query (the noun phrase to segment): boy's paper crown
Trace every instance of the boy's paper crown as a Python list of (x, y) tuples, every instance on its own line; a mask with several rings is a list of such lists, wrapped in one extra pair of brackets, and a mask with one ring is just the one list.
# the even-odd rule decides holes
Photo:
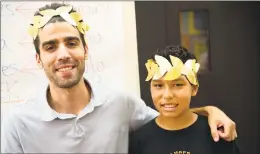
[(157, 55), (155, 55), (155, 61), (152, 59), (147, 60), (147, 62), (145, 65), (147, 69), (148, 73), (147, 77), (145, 81), (148, 81), (152, 79), (155, 80), (161, 79), (166, 80), (174, 80), (180, 77), (183, 73), (184, 76), (185, 74), (190, 83), (194, 85), (198, 85), (197, 75), (200, 65), (198, 62), (197, 64), (195, 59), (190, 59), (185, 62), (185, 65), (178, 57), (172, 56), (170, 54), (170, 58), (171, 62), (168, 61), (165, 57)]
[(72, 25), (75, 26), (77, 26), (77, 28), (82, 34), (86, 34), (84, 33), (89, 30), (89, 26), (85, 23), (84, 23), (82, 18), (80, 14), (76, 12), (68, 13), (72, 10), (72, 6), (61, 6), (55, 10), (51, 9), (44, 10), (39, 12), (42, 15), (38, 15), (34, 16), (32, 25), (31, 23), (29, 29), (29, 33), (33, 38), (35, 40), (38, 34), (39, 28), (42, 28), (52, 17), (56, 16), (60, 16), (66, 21)]

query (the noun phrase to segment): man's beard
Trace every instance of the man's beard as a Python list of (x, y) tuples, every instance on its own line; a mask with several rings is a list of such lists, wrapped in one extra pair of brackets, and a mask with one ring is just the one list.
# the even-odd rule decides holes
[[(45, 74), (46, 74), (50, 81), (58, 87), (61, 88), (71, 88), (77, 85), (81, 79), (83, 75), (85, 70), (85, 66), (84, 62), (80, 64), (79, 62), (74, 62), (76, 61), (70, 63), (76, 64), (74, 65), (76, 66), (72, 69), (76, 69), (77, 73), (70, 78), (68, 79), (62, 79), (56, 75), (57, 70), (54, 68), (57, 68), (58, 65), (64, 65), (68, 63), (57, 64), (57, 66), (54, 66), (52, 70), (48, 70), (44, 67)], [(72, 70), (74, 71), (76, 70)]]

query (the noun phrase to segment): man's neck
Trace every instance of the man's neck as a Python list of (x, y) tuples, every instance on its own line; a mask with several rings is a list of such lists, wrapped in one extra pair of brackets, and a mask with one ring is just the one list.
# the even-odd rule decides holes
[(178, 130), (186, 128), (190, 126), (196, 121), (198, 116), (194, 113), (189, 110), (187, 111), (186, 111), (180, 115), (176, 117), (166, 117), (162, 115), (159, 115), (156, 119), (156, 123), (162, 128), (168, 130)]
[(51, 108), (60, 113), (71, 114), (78, 114), (81, 110), (85, 108), (88, 103), (90, 102), (91, 94), (91, 88), (88, 87), (91, 85), (85, 85), (84, 79), (82, 78), (77, 85), (71, 88), (66, 89), (64, 88), (60, 88), (53, 84), (50, 84), (50, 89), (48, 92), (48, 102)]

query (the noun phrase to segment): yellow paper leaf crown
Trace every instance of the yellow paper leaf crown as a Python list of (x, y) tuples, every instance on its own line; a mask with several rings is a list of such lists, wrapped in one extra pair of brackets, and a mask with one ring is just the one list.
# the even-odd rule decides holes
[(155, 80), (161, 79), (166, 80), (174, 80), (180, 77), (183, 73), (184, 76), (185, 74), (190, 83), (194, 85), (198, 85), (197, 75), (200, 65), (198, 62), (197, 64), (195, 59), (190, 59), (185, 62), (185, 64), (177, 57), (170, 55), (170, 62), (164, 57), (163, 56), (155, 55), (155, 58), (154, 56), (155, 61), (152, 59), (148, 59), (146, 64), (145, 65), (147, 69), (148, 73), (147, 77), (145, 81), (148, 81), (152, 79)]
[(77, 26), (77, 29), (83, 34), (84, 34), (89, 30), (89, 26), (84, 22), (83, 23), (83, 19), (79, 13), (75, 12), (68, 13), (73, 9), (73, 7), (69, 5), (70, 6), (62, 6), (56, 9), (57, 10), (49, 9), (48, 9), (38, 12), (42, 15), (35, 15), (33, 19), (33, 23), (31, 24), (30, 25), (29, 29), (29, 33), (33, 38), (35, 40), (38, 34), (39, 28), (41, 28), (48, 23), (48, 22), (52, 17), (56, 16), (60, 16), (66, 21), (72, 25), (75, 26)]

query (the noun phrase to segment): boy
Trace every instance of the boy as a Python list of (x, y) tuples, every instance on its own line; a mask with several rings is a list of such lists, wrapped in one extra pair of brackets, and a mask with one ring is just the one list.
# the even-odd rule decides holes
[(207, 119), (202, 116), (198, 115), (190, 110), (190, 106), (191, 96), (196, 96), (199, 86), (197, 78), (197, 73), (200, 65), (196, 63), (196, 59), (194, 55), (188, 52), (185, 48), (178, 46), (169, 46), (163, 49), (159, 49), (152, 59), (149, 59), (146, 65), (148, 72), (147, 81), (151, 79), (150, 86), (152, 98), (154, 104), (160, 115), (133, 133), (131, 138), (129, 154), (152, 154), (150, 153), (170, 154), (238, 154), (239, 151), (234, 141), (230, 142), (222, 140), (216, 143), (212, 139), (210, 135), (210, 129), (208, 125)]

